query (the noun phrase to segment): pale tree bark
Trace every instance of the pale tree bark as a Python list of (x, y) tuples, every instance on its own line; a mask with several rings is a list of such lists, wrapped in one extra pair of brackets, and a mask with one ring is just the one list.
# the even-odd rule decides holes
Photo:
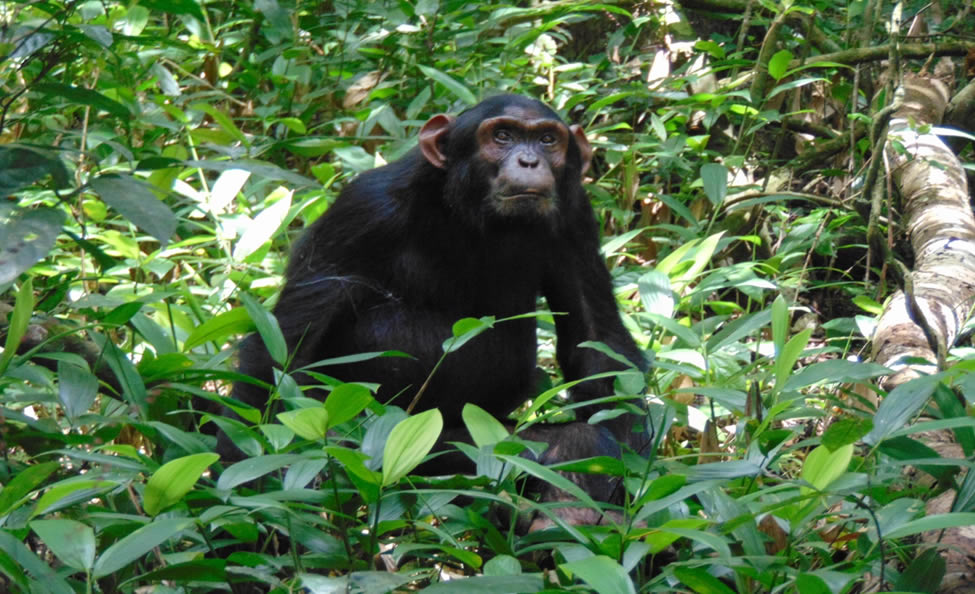
[[(885, 153), (890, 177), (902, 200), (904, 229), (908, 232), (915, 257), (915, 265), (903, 289), (892, 297), (880, 318), (873, 339), (873, 360), (897, 371), (885, 380), (884, 387), (890, 389), (919, 374), (936, 371), (944, 362), (944, 355), (952, 345), (975, 303), (975, 218), (970, 207), (966, 177), (956, 156), (935, 133), (922, 131), (923, 126), (940, 124), (949, 98), (948, 87), (938, 78), (910, 75), (901, 83), (904, 93), (903, 104), (891, 120)], [(921, 358), (930, 364), (906, 362), (906, 358)]]

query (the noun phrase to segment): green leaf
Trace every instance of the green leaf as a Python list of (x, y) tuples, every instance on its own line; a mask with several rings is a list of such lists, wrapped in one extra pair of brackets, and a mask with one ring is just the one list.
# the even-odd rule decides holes
[(895, 583), (894, 590), (909, 592), (921, 592), (933, 594), (938, 591), (946, 572), (946, 562), (937, 549), (932, 547), (922, 551), (901, 574)]
[(90, 499), (96, 495), (118, 486), (115, 481), (103, 480), (87, 480), (67, 479), (50, 487), (38, 500), (31, 514), (31, 518), (38, 516), (50, 510), (54, 510), (79, 501)]
[(255, 326), (246, 308), (235, 308), (215, 316), (193, 329), (184, 343), (183, 350), (188, 351), (207, 342), (212, 342), (221, 347), (226, 337), (237, 334), (245, 334), (254, 330)]
[(937, 531), (952, 528), (975, 525), (975, 512), (956, 512), (952, 513), (939, 514), (922, 517), (905, 523), (882, 536), (887, 539), (897, 539), (929, 531)]
[(80, 571), (89, 571), (94, 565), (96, 544), (93, 529), (78, 521), (67, 519), (53, 519), (51, 520), (35, 520), (31, 522), (30, 526), (52, 552), (66, 565)]
[(463, 318), (454, 323), (452, 327), (452, 337), (444, 341), (443, 346), (444, 353), (450, 353), (456, 351), (469, 341), (483, 332), (493, 327), (496, 319), (492, 316), (486, 316), (481, 318)]
[(374, 399), (369, 389), (360, 384), (350, 383), (345, 383), (334, 388), (325, 400), (325, 408), (328, 413), (328, 427), (331, 428), (346, 422), (356, 417), (372, 403)]
[(131, 176), (103, 175), (89, 181), (89, 187), (96, 193), (110, 206), (138, 227), (151, 235), (159, 241), (161, 248), (165, 248), (176, 229), (178, 221), (171, 209), (157, 197), (153, 186)]
[(60, 464), (56, 462), (46, 462), (22, 468), (0, 491), (0, 517), (5, 516), (21, 506), (24, 498), (43, 482), (56, 470), (60, 468)]
[(441, 71), (431, 67), (423, 65), (418, 65), (418, 67), (425, 76), (439, 83), (468, 105), (472, 106), (477, 103), (477, 99), (473, 93), (464, 85), (453, 78), (449, 75)]
[(275, 316), (258, 303), (253, 297), (246, 293), (241, 293), (240, 297), (251, 319), (254, 323), (272, 359), (280, 365), (285, 366), (288, 356), (287, 345), (285, 339)]
[(802, 573), (796, 577), (795, 584), (799, 594), (832, 594), (832, 590), (827, 585), (823, 579), (815, 575), (807, 573)]
[(636, 590), (629, 576), (620, 564), (607, 556), (597, 555), (568, 563), (559, 564), (559, 567), (571, 575), (576, 575), (599, 594), (619, 594), (628, 593), (635, 594)]
[(20, 275), (49, 254), (63, 226), (64, 214), (61, 210), (49, 208), (39, 208), (27, 211), (14, 209), (8, 204), (0, 204), (0, 286), (14, 282)]
[(473, 403), (465, 403), (462, 412), (462, 417), (466, 427), (477, 447), (482, 447), (494, 444), (505, 439), (509, 436), (508, 430), (496, 419), (489, 413)]
[(667, 275), (655, 270), (651, 270), (641, 276), (638, 280), (639, 295), (645, 310), (663, 318), (668, 319), (673, 316), (675, 305), (674, 293), (671, 287), (670, 279)]
[[(179, 583), (196, 582), (219, 583), (226, 583), (228, 579), (225, 569), (228, 560), (222, 559), (198, 559), (182, 563), (176, 563), (142, 574), (127, 581), (124, 585), (137, 580), (141, 583), (153, 584), (168, 581)], [(173, 589), (177, 592), (186, 590)]]
[(701, 166), (701, 176), (704, 191), (709, 200), (715, 205), (720, 205), (723, 201), (727, 194), (727, 186), (728, 170), (723, 164), (715, 163), (707, 163)]
[(304, 439), (311, 440), (323, 440), (326, 436), (329, 424), (329, 415), (324, 406), (316, 406), (283, 412), (276, 415), (277, 419), (296, 434)]
[(863, 440), (870, 445), (876, 445), (892, 433), (906, 425), (921, 409), (925, 405), (937, 386), (940, 382), (940, 375), (918, 377), (896, 387), (882, 400), (874, 417), (874, 428)]
[(822, 445), (831, 451), (835, 451), (841, 447), (852, 444), (854, 444), (872, 430), (873, 426), (872, 420), (868, 418), (844, 418), (838, 420), (831, 425), (824, 433), (821, 440)]
[(544, 583), (541, 575), (493, 576), (482, 575), (468, 578), (437, 583), (421, 590), (422, 594), (506, 594), (518, 592), (537, 592), (543, 589)]
[(708, 573), (706, 569), (695, 567), (679, 567), (674, 569), (674, 575), (685, 585), (689, 587), (695, 592), (702, 594), (736, 594), (733, 590), (715, 577)]
[[(853, 444), (848, 444), (833, 451), (822, 445), (816, 447), (808, 454), (803, 464), (800, 477), (819, 491), (825, 490), (829, 485), (846, 472), (853, 455)], [(808, 487), (803, 487), (800, 491), (811, 492)]]
[(199, 4), (196, 0), (139, 0), (139, 5), (149, 8), (153, 10), (172, 14), (192, 16), (202, 22), (206, 22), (206, 18)]
[(789, 377), (790, 373), (796, 362), (802, 354), (812, 334), (812, 329), (806, 329), (793, 336), (786, 344), (775, 360), (774, 364), (775, 384), (774, 390), (777, 394), (780, 388), (786, 381)]
[(443, 426), (442, 416), (439, 410), (432, 409), (402, 420), (392, 429), (384, 447), (382, 472), (383, 476), (382, 485), (387, 486), (397, 482), (416, 467), (431, 450), (439, 437)]
[(784, 49), (775, 53), (769, 61), (768, 66), (768, 73), (777, 81), (784, 77), (790, 63), (794, 57), (790, 51)]
[(771, 322), (773, 342), (776, 358), (784, 349), (790, 327), (789, 318), (789, 308), (784, 298), (781, 294), (776, 297), (771, 306)]
[(97, 578), (103, 577), (121, 569), (140, 558), (178, 533), (192, 526), (194, 521), (190, 519), (180, 518), (165, 518), (156, 520), (151, 523), (141, 527), (121, 539), (112, 545), (101, 554), (94, 566), (92, 575)]
[(272, 193), (275, 195), (282, 194), (284, 195), (260, 212), (246, 228), (241, 236), (235, 244), (232, 256), (234, 260), (244, 260), (268, 242), (281, 226), (288, 214), (292, 203), (292, 191), (280, 189)]
[(14, 308), (10, 316), (6, 331), (4, 346), (4, 351), (0, 357), (0, 376), (6, 371), (16, 352), (29, 326), (30, 320), (33, 314), (35, 301), (34, 301), (32, 278), (27, 278), (17, 293)]
[(219, 455), (212, 453), (200, 453), (179, 458), (169, 461), (154, 472), (147, 482), (143, 496), (143, 505), (145, 512), (151, 516), (155, 516), (172, 505), (182, 500), (183, 496), (189, 492), (206, 469), (219, 459)]
[(338, 460), (348, 472), (371, 484), (378, 486), (382, 485), (382, 477), (380, 473), (371, 470), (364, 464), (369, 457), (361, 452), (338, 446), (329, 446), (325, 448), (326, 453)]
[(5, 553), (9, 560), (15, 563), (37, 580), (43, 584), (45, 591), (55, 594), (75, 594), (75, 590), (70, 587), (67, 582), (56, 574), (47, 563), (39, 558), (22, 542), (4, 530), (0, 530), (0, 552)]
[[(60, 158), (52, 151), (36, 147), (8, 144), (0, 146), (0, 195), (9, 196), (43, 178), (48, 175), (52, 175), (57, 187), (62, 188), (68, 185), (69, 179), (67, 170)], [(4, 204), (5, 207), (12, 209), (14, 204)]]
[(207, 103), (195, 103), (189, 107), (195, 110), (202, 111), (212, 117), (214, 121), (226, 132), (244, 146), (249, 146), (250, 144), (247, 138), (236, 125), (231, 118), (212, 105)]
[(89, 410), (97, 395), (98, 385), (98, 379), (86, 368), (59, 359), (58, 364), (58, 398), (61, 403), (65, 413), (72, 421)]
[(824, 381), (831, 383), (847, 383), (862, 382), (891, 372), (882, 365), (839, 359), (810, 364), (789, 377), (783, 389), (785, 391), (792, 391)]
[(691, 530), (696, 531), (704, 528), (709, 524), (708, 520), (701, 518), (675, 518), (667, 521), (648, 534), (645, 538), (645, 542), (649, 545), (649, 552), (655, 554), (661, 552), (678, 540), (684, 536), (685, 531)]
[(128, 107), (100, 93), (85, 88), (72, 86), (64, 84), (51, 82), (32, 84), (32, 91), (55, 96), (63, 100), (67, 100), (74, 103), (90, 106), (96, 110), (104, 111), (121, 119), (126, 123), (130, 121), (133, 116)]
[(227, 468), (218, 479), (217, 489), (231, 489), (239, 485), (256, 479), (290, 464), (305, 460), (306, 456), (291, 454), (275, 454), (277, 455), (256, 456), (236, 463)]

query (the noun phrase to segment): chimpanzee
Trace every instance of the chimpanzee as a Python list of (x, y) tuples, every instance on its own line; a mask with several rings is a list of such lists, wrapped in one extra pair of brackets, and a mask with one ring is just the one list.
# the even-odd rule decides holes
[[(456, 116), (436, 115), (421, 127), (418, 146), (399, 160), (360, 175), (348, 185), (324, 215), (314, 222), (295, 246), (286, 273), (286, 281), (274, 312), (293, 355), (294, 368), (327, 358), (363, 352), (400, 350), (414, 358), (385, 357), (325, 370), (341, 380), (379, 382), (378, 399), (406, 406), (429, 376), (456, 321), (466, 317), (509, 317), (536, 311), (538, 295), (543, 295), (555, 317), (558, 362), (567, 381), (625, 367), (597, 350), (577, 346), (584, 341), (601, 341), (643, 370), (646, 366), (642, 353), (622, 325), (600, 250), (597, 224), (581, 180), (590, 163), (591, 148), (580, 126), (567, 126), (555, 112), (537, 100), (499, 94)], [(536, 320), (532, 317), (499, 323), (447, 356), (426, 388), (417, 409), (440, 408), (447, 433), (463, 429), (461, 411), (465, 403), (475, 403), (501, 419), (533, 395), (536, 384)], [(634, 429), (633, 414), (596, 424), (535, 425), (522, 436), (550, 444), (542, 463), (602, 455), (620, 456), (617, 440), (639, 449), (646, 434)], [(240, 349), (240, 372), (270, 382), (273, 364), (259, 336), (246, 338)], [(595, 380), (579, 384), (570, 395), (578, 402), (612, 394), (612, 380)], [(237, 382), (232, 397), (262, 409), (268, 394), (252, 384)], [(595, 498), (609, 499), (608, 481), (579, 481)], [(583, 420), (596, 411), (586, 408), (579, 417)]]

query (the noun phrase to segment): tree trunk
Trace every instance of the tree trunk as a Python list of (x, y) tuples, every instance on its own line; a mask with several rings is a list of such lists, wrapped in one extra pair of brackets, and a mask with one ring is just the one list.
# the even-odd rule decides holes
[[(892, 297), (878, 322), (873, 341), (873, 360), (898, 371), (884, 381), (884, 388), (890, 389), (923, 372), (936, 371), (966, 320), (975, 301), (975, 221), (969, 201), (966, 177), (956, 156), (934, 133), (921, 131), (922, 126), (941, 122), (949, 96), (947, 86), (938, 78), (910, 75), (903, 80), (904, 102), (891, 121), (885, 154), (891, 178), (902, 199), (904, 225), (908, 232), (915, 256), (915, 267), (905, 288)], [(905, 361), (905, 357), (925, 359), (929, 364)]]

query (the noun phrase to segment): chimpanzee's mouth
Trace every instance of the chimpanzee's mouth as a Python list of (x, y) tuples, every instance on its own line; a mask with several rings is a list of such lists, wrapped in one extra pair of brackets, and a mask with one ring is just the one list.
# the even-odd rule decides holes
[(547, 194), (535, 191), (528, 190), (526, 191), (521, 191), (516, 193), (499, 195), (498, 199), (503, 202), (518, 200), (540, 200), (548, 198)]

